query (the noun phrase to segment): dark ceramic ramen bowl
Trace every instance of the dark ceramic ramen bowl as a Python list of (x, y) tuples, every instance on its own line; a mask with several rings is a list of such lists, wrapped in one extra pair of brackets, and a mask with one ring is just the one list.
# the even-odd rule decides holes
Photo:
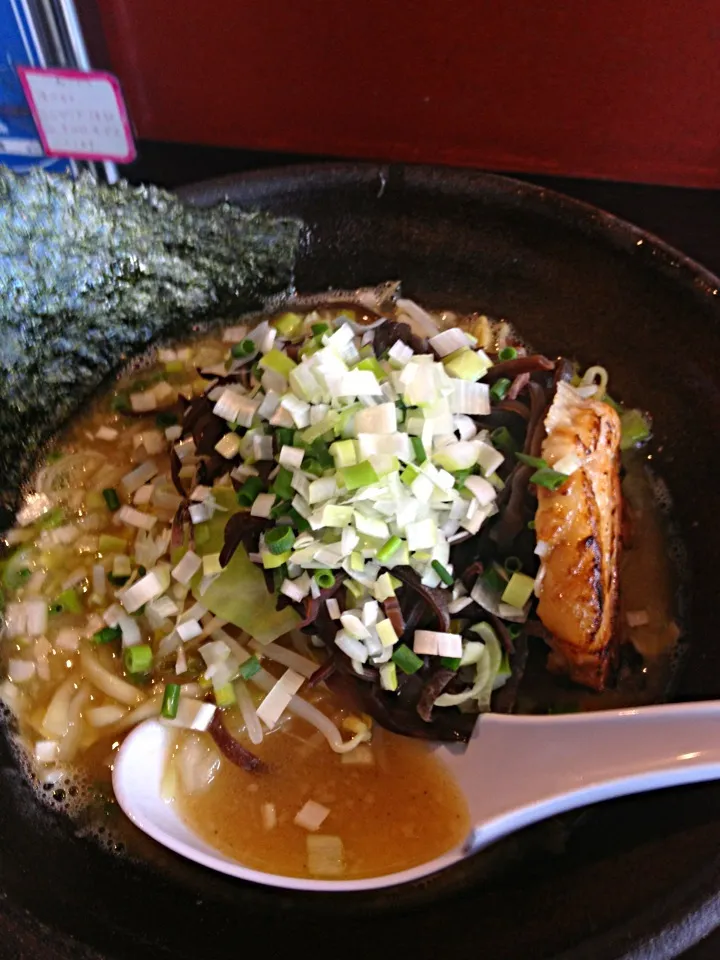
[[(211, 960), (240, 953), (269, 957), (289, 956), (303, 949), (318, 959), (405, 955), (414, 958), (486, 956), (499, 959), (672, 957), (678, 955), (720, 921), (720, 785), (703, 785), (617, 801), (528, 829), (453, 870), (418, 885), (364, 895), (304, 895), (253, 886), (211, 873), (141, 839), (131, 844), (135, 856), (114, 855), (54, 811), (39, 804), (17, 766), (4, 736), (0, 743), (0, 955), (10, 957)], [(351, 165), (295, 168), (203, 184), (184, 192), (188, 201), (206, 205), (226, 196), (241, 206), (300, 216), (309, 228), (296, 275), (301, 292), (369, 284), (400, 277), (406, 294), (431, 305), (476, 308), (515, 321), (528, 340), (548, 354), (561, 353), (610, 368), (614, 392), (629, 404), (653, 411), (656, 435), (651, 455), (674, 500), (674, 517), (687, 550), (690, 575), (684, 624), (689, 647), (672, 696), (682, 700), (720, 695), (720, 651), (716, 610), (720, 564), (720, 448), (716, 429), (720, 412), (720, 281), (660, 241), (608, 215), (545, 190), (498, 177), (436, 169)]]

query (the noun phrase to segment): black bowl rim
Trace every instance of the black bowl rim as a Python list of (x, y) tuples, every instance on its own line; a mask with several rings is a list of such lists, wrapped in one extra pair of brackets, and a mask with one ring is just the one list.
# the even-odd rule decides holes
[[(604, 240), (624, 254), (641, 245), (657, 271), (704, 299), (713, 297), (720, 322), (720, 279), (704, 266), (650, 232), (597, 207), (543, 186), (495, 174), (469, 169), (424, 165), (359, 162), (319, 162), (275, 167), (214, 178), (181, 187), (175, 191), (186, 202), (205, 206), (226, 200), (237, 204), (237, 191), (248, 194), (247, 208), (262, 208), (262, 196), (272, 196), (274, 183), (294, 184), (299, 188), (310, 180), (322, 188), (375, 183), (381, 192), (398, 178), (405, 178), (411, 186), (431, 188), (441, 185), (450, 193), (490, 192), (510, 199), (514, 196), (553, 219), (571, 223), (574, 228)], [(688, 950), (720, 925), (720, 855), (710, 859), (701, 873), (686, 880), (681, 887), (629, 920), (556, 956), (555, 960), (672, 960)], [(40, 943), (47, 949), (51, 936), (58, 956), (80, 956), (89, 960), (104, 960), (103, 956), (64, 932), (49, 929), (43, 922), (7, 901), (0, 908), (0, 925), (21, 958), (34, 956)], [(254, 185), (260, 189), (254, 198), (250, 189)]]

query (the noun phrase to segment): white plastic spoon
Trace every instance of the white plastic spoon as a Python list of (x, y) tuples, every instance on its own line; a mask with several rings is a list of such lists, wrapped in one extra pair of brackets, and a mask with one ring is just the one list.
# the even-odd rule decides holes
[(482, 715), (469, 746), (437, 745), (434, 749), (466, 795), (473, 827), (465, 843), (423, 864), (401, 872), (360, 880), (327, 880), (294, 878), (253, 870), (222, 854), (194, 834), (178, 815), (176, 805), (162, 799), (161, 786), (168, 748), (175, 731), (152, 719), (134, 729), (119, 750), (113, 773), (113, 785), (120, 807), (138, 828), (174, 851), (209, 868), (250, 881), (291, 889), (342, 892), (369, 890), (417, 880), (448, 867), (510, 833), (539, 820), (590, 803), (639, 792), (720, 778), (720, 700), (558, 716), (532, 716)]

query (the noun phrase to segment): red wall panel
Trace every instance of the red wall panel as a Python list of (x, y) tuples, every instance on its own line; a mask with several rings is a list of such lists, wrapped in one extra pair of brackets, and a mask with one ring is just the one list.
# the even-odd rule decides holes
[(720, 0), (449, 0), (147, 0), (97, 0), (113, 68), (121, 79), (140, 138), (274, 150), (460, 164), (502, 169), (720, 187)]

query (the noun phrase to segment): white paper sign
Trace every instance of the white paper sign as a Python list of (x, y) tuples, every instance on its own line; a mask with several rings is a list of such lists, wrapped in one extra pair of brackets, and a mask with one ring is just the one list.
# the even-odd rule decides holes
[(99, 161), (106, 160), (127, 163), (135, 158), (135, 149), (127, 113), (119, 84), (116, 78), (110, 74), (96, 71), (88, 72), (49, 68), (45, 69), (20, 67), (18, 71), (46, 155)]

